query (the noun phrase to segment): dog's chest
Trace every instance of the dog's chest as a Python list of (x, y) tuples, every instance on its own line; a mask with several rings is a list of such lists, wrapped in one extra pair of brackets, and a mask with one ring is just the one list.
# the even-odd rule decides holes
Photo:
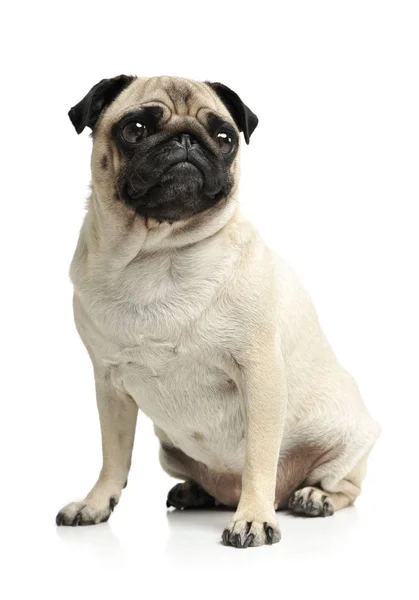
[(237, 386), (222, 367), (222, 356), (212, 358), (211, 352), (192, 343), (180, 342), (175, 344), (144, 337), (137, 347), (126, 348), (111, 359), (105, 359), (113, 385), (132, 396), (142, 411), (167, 435), (171, 442), (193, 458), (216, 469), (229, 469), (240, 468), (244, 453), (240, 449), (244, 434), (243, 422)]
[(95, 329), (102, 333), (95, 345), (113, 385), (133, 397), (139, 407), (177, 446), (194, 459), (220, 470), (240, 468), (243, 458), (244, 430), (238, 389), (229, 375), (228, 361), (232, 359), (223, 348), (221, 332), (226, 328), (222, 318), (212, 304), (219, 277), (216, 271), (196, 273), (190, 282), (186, 276), (178, 277), (172, 272), (170, 276), (155, 269), (153, 273), (147, 272), (123, 282), (125, 303), (114, 301), (119, 290), (113, 289), (96, 303), (94, 317)]

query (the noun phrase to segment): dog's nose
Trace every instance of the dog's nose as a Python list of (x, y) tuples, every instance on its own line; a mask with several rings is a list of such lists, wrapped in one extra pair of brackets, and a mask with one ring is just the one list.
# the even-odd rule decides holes
[(182, 133), (175, 136), (174, 139), (176, 141), (184, 148), (187, 150), (192, 146), (195, 141), (189, 134)]

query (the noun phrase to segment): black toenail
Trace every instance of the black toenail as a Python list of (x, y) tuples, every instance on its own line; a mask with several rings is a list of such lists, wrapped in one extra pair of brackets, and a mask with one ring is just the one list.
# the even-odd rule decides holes
[(271, 545), (273, 542), (273, 528), (269, 526), (268, 527), (266, 522), (265, 521), (264, 526), (267, 544)]
[(82, 515), (79, 511), (75, 517), (72, 523), (72, 526), (78, 526), (80, 523), (82, 519)]
[(330, 506), (328, 502), (324, 502), (323, 509), (323, 516), (326, 517), (330, 515), (332, 513), (329, 510)]
[(247, 548), (253, 541), (255, 537), (255, 535), (253, 534), (249, 534), (246, 539), (243, 545), (243, 548)]
[(224, 544), (225, 545), (229, 545), (230, 541), (230, 536), (228, 528), (227, 530), (226, 528), (223, 532), (222, 536), (222, 540)]

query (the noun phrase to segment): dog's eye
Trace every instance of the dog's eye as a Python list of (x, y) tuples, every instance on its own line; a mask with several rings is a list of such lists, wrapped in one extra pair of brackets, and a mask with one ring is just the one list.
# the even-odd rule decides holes
[(142, 123), (138, 121), (132, 121), (126, 124), (125, 124), (122, 130), (122, 137), (127, 143), (134, 144), (138, 143), (142, 139), (147, 136), (147, 130), (146, 126)]
[(234, 145), (234, 140), (230, 133), (224, 132), (219, 132), (217, 135), (217, 141), (223, 154), (227, 154), (230, 153)]

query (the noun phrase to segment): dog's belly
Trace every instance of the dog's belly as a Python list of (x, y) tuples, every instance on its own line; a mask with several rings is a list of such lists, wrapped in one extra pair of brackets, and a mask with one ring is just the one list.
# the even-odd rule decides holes
[(245, 442), (244, 423), (238, 389), (226, 372), (214, 365), (208, 364), (209, 359), (192, 352), (178, 352), (172, 345), (162, 344), (125, 350), (109, 362), (111, 379), (116, 388), (122, 389), (134, 398), (139, 407), (168, 438), (172, 445), (182, 450), (185, 454), (219, 472), (241, 472), (244, 464)]

